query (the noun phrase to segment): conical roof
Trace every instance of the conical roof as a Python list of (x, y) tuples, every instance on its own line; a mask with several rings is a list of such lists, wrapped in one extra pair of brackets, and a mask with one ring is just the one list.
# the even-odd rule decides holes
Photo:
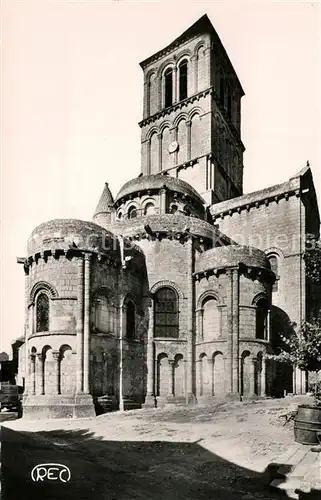
[(105, 183), (105, 186), (100, 198), (97, 206), (93, 216), (94, 217), (99, 214), (104, 213), (109, 213), (113, 211), (114, 201), (112, 194), (108, 186), (108, 183)]

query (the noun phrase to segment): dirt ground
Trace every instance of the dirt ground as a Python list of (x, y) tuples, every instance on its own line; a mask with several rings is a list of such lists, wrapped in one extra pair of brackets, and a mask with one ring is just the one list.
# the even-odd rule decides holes
[[(137, 500), (164, 499), (205, 500), (214, 499), (249, 500), (254, 498), (269, 499), (279, 498), (277, 494), (269, 490), (268, 486), (280, 456), (290, 448), (295, 446), (293, 436), (293, 421), (285, 425), (281, 415), (295, 409), (297, 405), (308, 401), (307, 395), (277, 400), (263, 400), (252, 402), (219, 402), (215, 405), (143, 410), (102, 415), (93, 419), (44, 421), (29, 421), (22, 419), (6, 423), (2, 427), (2, 441), (3, 500), (28, 499), (100, 499)], [(67, 465), (72, 472), (69, 484), (55, 481), (32, 482), (30, 472), (36, 464), (49, 462)]]

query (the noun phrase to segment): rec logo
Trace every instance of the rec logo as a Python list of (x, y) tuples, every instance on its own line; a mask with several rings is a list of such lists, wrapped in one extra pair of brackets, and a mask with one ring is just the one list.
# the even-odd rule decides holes
[(34, 467), (31, 472), (31, 477), (34, 482), (55, 481), (59, 481), (63, 483), (69, 482), (71, 478), (71, 474), (70, 469), (66, 466), (61, 464), (55, 463), (49, 463), (45, 464), (39, 464)]

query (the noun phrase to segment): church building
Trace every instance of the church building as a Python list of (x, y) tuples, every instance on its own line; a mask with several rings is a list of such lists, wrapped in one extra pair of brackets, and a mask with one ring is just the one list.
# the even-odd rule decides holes
[(308, 165), (286, 182), (249, 194), (243, 194), (243, 154), (245, 149), (241, 137), (241, 102), (244, 92), (230, 60), (210, 20), (204, 15), (169, 45), (140, 63), (144, 80), (144, 101), (141, 128), (141, 171), (137, 177), (127, 182), (114, 197), (106, 183), (91, 221), (55, 219), (36, 227), (28, 241), (26, 257), (18, 259), (25, 271), (25, 341), (19, 351), (19, 378), (24, 381), (23, 415), (35, 418), (93, 416), (99, 403), (109, 410), (162, 406), (168, 404), (203, 404), (222, 398), (241, 399), (306, 392), (306, 374), (298, 370), (286, 370), (265, 357), (277, 349), (281, 335), (309, 316), (309, 284), (306, 278), (304, 255), (307, 237), (319, 238), (320, 220), (311, 170)]

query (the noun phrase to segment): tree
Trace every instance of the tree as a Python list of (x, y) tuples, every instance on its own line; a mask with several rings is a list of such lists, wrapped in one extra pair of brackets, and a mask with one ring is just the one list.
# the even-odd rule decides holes
[(280, 335), (282, 343), (278, 354), (269, 354), (267, 357), (279, 362), (289, 364), (294, 368), (296, 367), (304, 371), (311, 371), (317, 373), (314, 394), (316, 404), (321, 404), (321, 392), (318, 383), (318, 373), (321, 369), (321, 323), (320, 319), (310, 319), (312, 320), (303, 322), (299, 329), (294, 328), (288, 336)]

